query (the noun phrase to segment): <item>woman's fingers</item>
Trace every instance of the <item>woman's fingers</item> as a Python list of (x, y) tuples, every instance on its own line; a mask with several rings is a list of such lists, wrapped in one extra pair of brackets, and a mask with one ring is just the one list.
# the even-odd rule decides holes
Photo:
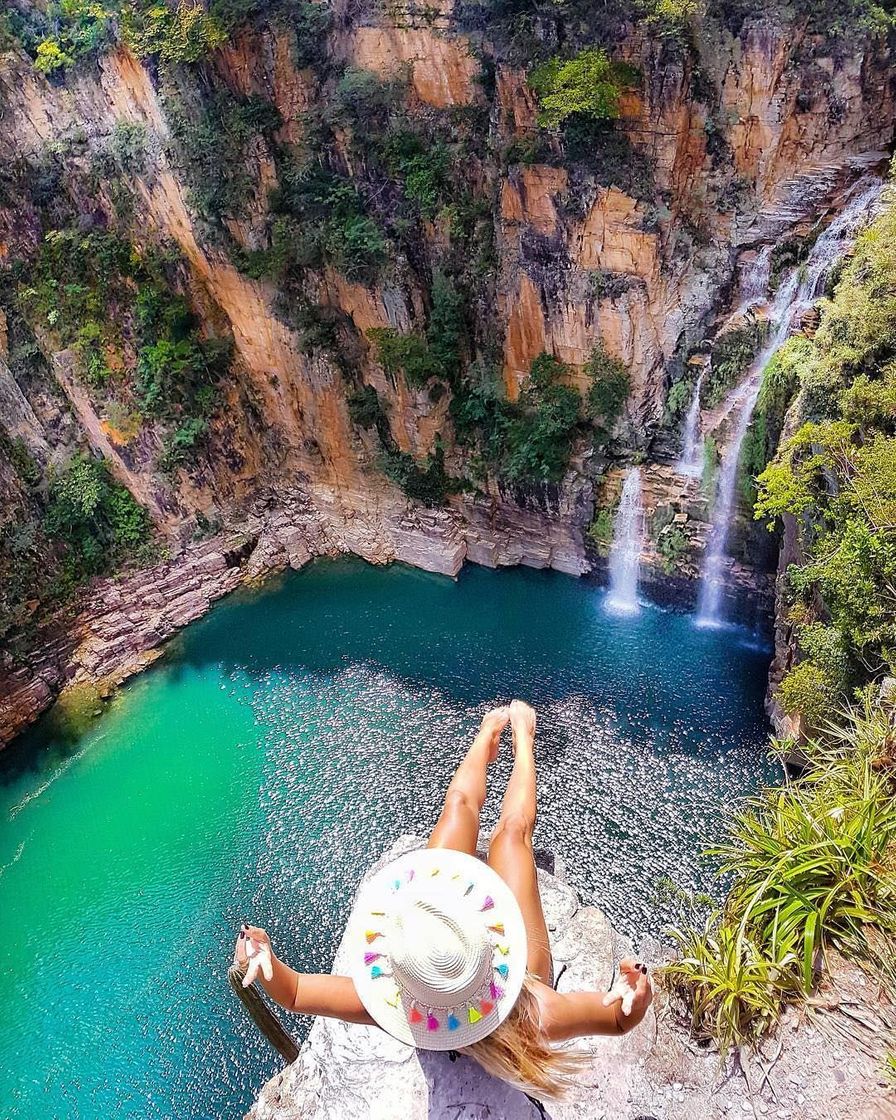
[(603, 998), (603, 1005), (608, 1008), (616, 1003), (620, 1003), (620, 1010), (624, 1016), (629, 1016), (632, 1012), (636, 999), (639, 1000), (650, 992), (650, 983), (646, 974), (646, 966), (630, 958), (625, 958), (620, 963), (617, 978), (611, 989)]
[(246, 972), (242, 981), (242, 985), (245, 989), (252, 985), (257, 977), (260, 965), (260, 959), (256, 956), (250, 956)]
[[(248, 962), (243, 982), (243, 987), (249, 987), (257, 978), (260, 970), (264, 980), (270, 982), (273, 978), (273, 971), (270, 944), (266, 934), (257, 927), (247, 927), (251, 934), (241, 939), (245, 945), (245, 956)], [(262, 934), (265, 940), (261, 940), (253, 935), (251, 931)]]
[(243, 964), (247, 961), (245, 932), (242, 928), (237, 937), (234, 949), (234, 964)]

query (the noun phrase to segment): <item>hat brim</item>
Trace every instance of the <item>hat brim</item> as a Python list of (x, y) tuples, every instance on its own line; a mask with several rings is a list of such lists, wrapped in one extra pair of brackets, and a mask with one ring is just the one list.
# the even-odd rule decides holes
[[(409, 1045), (430, 1050), (460, 1049), (483, 1039), (504, 1021), (516, 1004), (526, 973), (527, 939), (525, 923), (515, 896), (501, 877), (482, 860), (451, 849), (421, 849), (406, 854), (379, 871), (361, 887), (349, 926), (347, 940), (351, 974), (360, 1000), (375, 1022), (390, 1034)], [(396, 884), (407, 885), (418, 876), (423, 880), (439, 878), (450, 900), (451, 883), (473, 884), (472, 898), (492, 899), (494, 905), (482, 917), (484, 926), (502, 925), (504, 932), (496, 936), (496, 959), (505, 970), (496, 975), (498, 997), (487, 999), (491, 1007), (484, 1015), (478, 1003), (471, 1016), (468, 1005), (434, 1015), (431, 1022), (425, 1011), (417, 1022), (411, 1017), (423, 1011), (396, 983), (385, 964), (365, 963), (365, 956), (377, 947), (368, 938), (388, 917), (395, 904)]]

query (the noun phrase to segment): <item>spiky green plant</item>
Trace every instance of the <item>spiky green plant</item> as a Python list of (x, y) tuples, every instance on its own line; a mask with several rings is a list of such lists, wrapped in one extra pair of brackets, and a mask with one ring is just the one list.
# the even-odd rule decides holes
[(830, 948), (869, 966), (891, 991), (896, 989), (896, 759), (893, 752), (896, 733), (891, 716), (868, 691), (855, 706), (827, 723), (817, 738), (804, 745), (809, 766), (801, 778), (765, 792), (734, 817), (727, 842), (714, 850), (732, 884), (725, 905), (701, 927), (674, 932), (681, 956), (664, 970), (665, 983), (689, 1010), (696, 1035), (716, 1039), (721, 1050), (757, 1040), (771, 1028), (785, 1003), (799, 1001), (813, 990)]

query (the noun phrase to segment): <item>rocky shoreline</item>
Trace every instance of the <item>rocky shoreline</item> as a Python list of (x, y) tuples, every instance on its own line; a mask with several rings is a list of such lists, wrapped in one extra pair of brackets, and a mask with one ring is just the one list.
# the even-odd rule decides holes
[[(242, 585), (254, 583), (285, 568), (300, 569), (313, 558), (353, 554), (373, 563), (403, 562), (426, 571), (455, 577), (466, 561), (493, 568), (520, 565), (554, 569), (571, 575), (603, 577), (604, 564), (588, 543), (585, 530), (593, 514), (592, 485), (580, 474), (571, 474), (562, 486), (545, 486), (533, 492), (459, 495), (445, 508), (425, 508), (383, 491), (347, 492), (321, 486), (270, 495), (258, 501), (228, 529), (206, 539), (186, 544), (176, 556), (122, 577), (97, 580), (90, 587), (78, 612), (63, 624), (56, 620), (39, 630), (24, 664), (0, 649), (0, 746), (8, 744), (68, 690), (87, 684), (101, 698), (160, 657), (165, 642), (208, 611), (213, 603)], [(684, 575), (666, 576), (646, 560), (643, 585), (646, 593), (662, 605), (686, 609), (692, 602), (696, 585)], [(737, 617), (750, 624), (771, 611), (770, 590), (759, 573), (753, 576), (752, 594), (742, 572), (731, 592), (730, 604)]]
[(493, 500), (465, 497), (448, 509), (428, 509), (373, 493), (351, 494), (321, 488), (283, 493), (257, 503), (233, 528), (183, 548), (177, 556), (123, 577), (94, 581), (78, 613), (63, 625), (55, 621), (39, 631), (25, 665), (0, 652), (0, 745), (5, 745), (43, 713), (63, 691), (87, 684), (103, 696), (161, 656), (161, 646), (185, 625), (203, 616), (213, 603), (238, 587), (287, 568), (300, 569), (314, 557), (353, 554), (376, 564), (397, 561), (454, 578), (465, 561), (496, 567), (521, 564), (581, 575), (588, 570), (580, 528), (591, 517), (590, 487), (583, 484), (542, 493), (540, 501), (524, 505), (510, 497)]

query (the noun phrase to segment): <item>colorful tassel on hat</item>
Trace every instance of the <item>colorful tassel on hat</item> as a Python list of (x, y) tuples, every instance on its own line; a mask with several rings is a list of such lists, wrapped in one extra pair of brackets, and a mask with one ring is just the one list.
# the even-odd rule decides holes
[(399, 1005), (399, 993), (400, 992), (396, 991), (393, 997), (386, 1000), (387, 1004), (397, 1009)]
[(381, 932), (377, 931), (367, 930), (365, 933), (365, 938), (368, 944), (372, 943), (376, 938), (384, 936)]
[(497, 968), (498, 973), (506, 980), (508, 976), (509, 972), (509, 968), (506, 964), (502, 963)]
[(474, 1007), (470, 1007), (468, 1011), (468, 1019), (470, 1024), (474, 1024), (482, 1019), (482, 1014)]
[(374, 965), (371, 969), (371, 978), (375, 979), (383, 975), (383, 969), (378, 965)]
[(481, 912), (488, 911), (494, 907), (494, 899), (490, 896), (487, 895), (481, 908)]
[(492, 981), (489, 986), (490, 995), (493, 1000), (497, 1000), (504, 996), (504, 989)]
[(440, 1024), (437, 1018), (431, 1013), (427, 1017), (427, 1030), (434, 1031), (438, 1029)]
[(483, 1016), (490, 1014), (494, 1009), (494, 1003), (483, 999), (480, 1003), (480, 1010)]
[(423, 1016), (419, 1010), (413, 1006), (408, 1017), (410, 1023), (417, 1024), (423, 1021)]
[(496, 949), (504, 956), (508, 955), (509, 951), (509, 947), (501, 944), (497, 944)]
[(505, 932), (505, 928), (503, 923), (497, 923), (489, 926), (488, 927), (489, 930), (503, 936)]
[(464, 893), (465, 897), (471, 893), (474, 888), (475, 884), (471, 881)]
[(458, 1020), (454, 1015), (450, 1015), (447, 1020), (447, 1026), (450, 1031), (458, 1030), (460, 1024)]
[(369, 965), (382, 956), (382, 954), (374, 952), (366, 952), (364, 955), (364, 961), (365, 965)]
[(411, 882), (413, 880), (415, 873), (414, 869), (410, 869), (406, 874), (406, 878), (407, 882)]

